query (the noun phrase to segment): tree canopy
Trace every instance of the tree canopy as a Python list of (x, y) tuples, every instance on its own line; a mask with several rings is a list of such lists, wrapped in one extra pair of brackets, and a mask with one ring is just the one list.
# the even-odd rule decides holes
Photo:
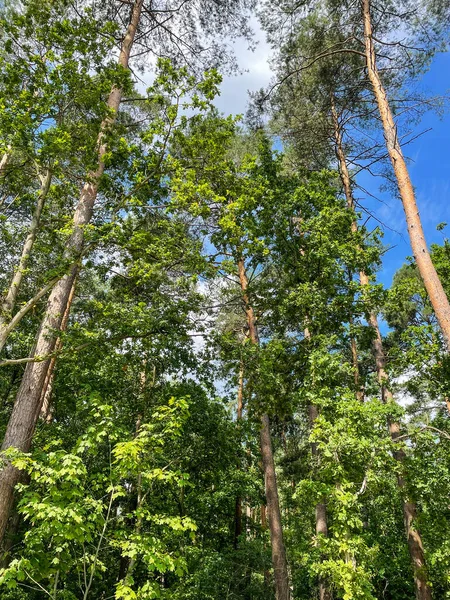
[[(446, 3), (426, 2), (201, 0), (24, 1), (0, 3), (0, 432), (0, 596), (6, 600), (141, 600), (155, 598), (171, 600), (435, 600), (450, 598), (450, 303), (450, 243), (441, 222), (442, 243), (428, 246), (405, 150), (426, 111), (447, 109), (446, 100), (419, 92), (416, 86), (439, 52), (446, 51), (449, 25)], [(272, 82), (264, 89), (251, 91), (248, 115), (223, 115), (217, 107), (223, 78), (238, 74), (242, 66), (232, 44), (240, 38), (253, 49), (257, 18), (272, 49)], [(382, 177), (384, 188), (403, 207), (412, 250), (388, 286), (379, 274), (390, 262), (381, 227), (366, 216), (363, 176)]]

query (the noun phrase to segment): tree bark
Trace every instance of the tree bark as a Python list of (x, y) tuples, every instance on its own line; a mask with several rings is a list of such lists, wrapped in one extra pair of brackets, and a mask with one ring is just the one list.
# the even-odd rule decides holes
[(244, 367), (242, 357), (240, 361), (239, 372), (238, 384), (237, 403), (237, 419), (239, 422), (242, 418), (243, 407), (244, 375)]
[(7, 337), (11, 330), (8, 326), (11, 319), (12, 312), (14, 308), (25, 271), (36, 238), (42, 212), (51, 183), (52, 175), (51, 170), (47, 169), (45, 176), (41, 177), (41, 184), (35, 209), (32, 218), (28, 234), (25, 240), (19, 262), (8, 290), (1, 304), (0, 313), (0, 351), (2, 350), (6, 342)]
[[(46, 423), (50, 423), (52, 420), (52, 413), (51, 398), (52, 394), (56, 363), (56, 354), (50, 360), (42, 391), (40, 402), (41, 407), (40, 416)], [(61, 324), (60, 331), (64, 332), (67, 328), (70, 312), (76, 288), (76, 279), (75, 279), (72, 286), (64, 315)], [(60, 337), (57, 338), (55, 346), (55, 352), (59, 352), (62, 347), (62, 341)]]
[[(21, 383), (7, 428), (2, 446), (2, 451), (12, 447), (27, 452), (30, 448), (36, 422), (41, 409), (42, 391), (49, 365), (49, 360), (28, 363)], [(98, 165), (96, 170), (88, 174), (87, 180), (83, 187), (73, 220), (73, 231), (68, 241), (65, 259), (73, 261), (81, 256), (84, 239), (84, 229), (91, 219), (100, 181), (104, 171), (104, 158), (106, 151), (105, 134), (114, 121), (120, 105), (122, 90), (114, 85), (109, 95), (107, 103), (110, 113), (101, 124), (98, 140)], [(61, 324), (78, 269), (78, 265), (74, 265), (68, 274), (57, 283), (51, 292), (44, 317), (37, 338), (35, 354), (44, 357), (54, 351), (57, 337), (56, 331), (60, 330)], [(19, 471), (10, 464), (6, 464), (0, 473), (0, 541), (4, 535), (13, 500), (14, 489), (18, 481)], [(132, 8), (128, 27), (122, 42), (118, 63), (124, 68), (128, 69), (130, 55), (141, 15), (143, 0), (135, 0)]]
[[(419, 530), (414, 527), (417, 511), (416, 504), (408, 498), (404, 498), (402, 508), (409, 553), (413, 568), (416, 600), (432, 600), (432, 592), (428, 582), (426, 563), (422, 539)], [(373, 347), (376, 363), (377, 376), (381, 389), (383, 403), (395, 403), (393, 395), (389, 388), (386, 370), (386, 360), (381, 335), (378, 324), (377, 318), (372, 312), (369, 316), (369, 323), (375, 333), (375, 338), (373, 342)], [(388, 426), (391, 439), (395, 442), (400, 434), (400, 427), (397, 422), (389, 420)], [(404, 476), (405, 470), (403, 466), (403, 473), (397, 476), (398, 486), (404, 497), (406, 493), (406, 486)], [(394, 458), (403, 465), (406, 458), (405, 452), (400, 448), (394, 454)], [(369, 281), (365, 273), (360, 273), (362, 285), (368, 285)]]
[[(279, 498), (270, 429), (270, 420), (268, 414), (262, 414), (261, 419), (260, 443), (265, 485), (265, 489), (267, 509), (267, 515), (269, 526), (276, 597), (276, 600), (290, 600), (291, 597), (286, 553), (283, 536)], [(259, 345), (259, 338), (254, 311), (249, 299), (248, 290), (248, 280), (243, 259), (241, 257), (238, 261), (239, 278), (242, 291), (250, 339), (253, 344)]]
[[(351, 183), (343, 148), (343, 144), (342, 135), (337, 113), (333, 94), (331, 94), (331, 113), (332, 117), (335, 142), (335, 153), (338, 161), (340, 177), (344, 190), (347, 206), (354, 214), (355, 206)], [(364, 390), (361, 385), (359, 368), (357, 344), (355, 339), (351, 336), (351, 345), (352, 361), (354, 372), (354, 379), (357, 398), (362, 402), (364, 399)], [(356, 233), (358, 229), (357, 223), (354, 217), (351, 223), (351, 229), (352, 233)]]
[[(316, 505), (315, 512), (315, 522), (316, 536), (324, 535), (323, 536), (328, 538), (327, 515), (326, 505), (324, 502), (320, 502)], [(319, 576), (319, 600), (332, 600), (332, 592), (323, 577)], [(311, 404), (308, 408), (308, 413), (310, 429), (312, 429), (319, 414), (318, 406)], [(318, 450), (316, 442), (311, 442), (311, 452), (314, 463), (317, 463), (318, 459)], [(308, 327), (305, 327), (304, 332), (304, 336), (306, 340), (310, 340), (311, 336), (311, 333)], [(355, 374), (359, 386), (359, 369)], [(313, 468), (316, 467), (313, 463)]]
[[(237, 550), (239, 538), (242, 533), (242, 498), (237, 495), (235, 506), (234, 535), (234, 548)], [(237, 419), (238, 427), (242, 418), (243, 406), (243, 396), (244, 374), (243, 358), (240, 361), (238, 382), (237, 405)]]
[(398, 137), (397, 129), (389, 103), (388, 98), (377, 68), (375, 47), (373, 42), (372, 25), (370, 10), (370, 0), (362, 0), (365, 49), (367, 70), (379, 111), (382, 123), (386, 145), (396, 179), (406, 218), (409, 236), (412, 249), (418, 269), (431, 302), (446, 343), (447, 351), (450, 351), (450, 304), (431, 259), (425, 238), (414, 191)]
[[(361, 382), (361, 378), (359, 366), (358, 350), (357, 343), (352, 334), (350, 340), (352, 360), (353, 371), (354, 375), (354, 383), (356, 392), (356, 396), (359, 401), (363, 403), (365, 394), (364, 387)], [(350, 317), (349, 323), (351, 328), (353, 325), (353, 319)]]
[(0, 176), (3, 176), (5, 172), (10, 156), (11, 150), (11, 146), (9, 145), (6, 152), (5, 152), (0, 160)]
[[(427, 582), (426, 565), (423, 546), (420, 532), (414, 528), (414, 522), (417, 512), (415, 502), (405, 499), (402, 507), (409, 552), (414, 571), (414, 581), (417, 600), (431, 600), (431, 589)], [(371, 310), (368, 315), (368, 321), (375, 334), (372, 346), (376, 364), (377, 377), (381, 388), (382, 402), (391, 403), (395, 402), (393, 395), (389, 388), (386, 370), (386, 361), (381, 334), (379, 328), (377, 317)], [(339, 171), (349, 210), (355, 212), (355, 204), (351, 184), (342, 138), (342, 133), (334, 103), (333, 97), (331, 103), (331, 109), (334, 127), (335, 145), (336, 154), (339, 164)], [(389, 421), (388, 426), (391, 439), (395, 442), (400, 434), (400, 428), (398, 423)], [(403, 450), (397, 450), (394, 455), (395, 459), (403, 464), (406, 456)], [(361, 270), (360, 275), (361, 285), (366, 288), (369, 284), (369, 279), (365, 272)], [(399, 475), (397, 479), (398, 486), (402, 493), (405, 494), (405, 481), (403, 476)], [(358, 227), (355, 217), (352, 221), (352, 231), (356, 232)]]

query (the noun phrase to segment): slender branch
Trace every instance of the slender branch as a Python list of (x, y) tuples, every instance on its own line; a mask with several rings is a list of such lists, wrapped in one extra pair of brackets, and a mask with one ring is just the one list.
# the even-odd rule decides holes
[(86, 600), (91, 587), (97, 563), (100, 550), (106, 531), (109, 522), (109, 518), (111, 511), (113, 501), (114, 491), (115, 490), (111, 490), (110, 499), (108, 507), (107, 513), (98, 544), (96, 550), (93, 563), (91, 569), (90, 577), (88, 585), (83, 596), (83, 600)]
[(341, 48), (343, 49), (334, 50), (322, 53), (311, 59), (309, 62), (289, 73), (271, 87), (263, 99), (266, 100), (270, 95), (274, 89), (282, 85), (286, 81), (293, 76), (304, 70), (309, 68), (316, 62), (323, 58), (334, 55), (342, 53), (350, 53), (355, 54), (361, 56), (365, 58), (365, 54), (357, 50), (348, 48)]
[(8, 325), (5, 326), (3, 330), (0, 334), (0, 351), (3, 347), (7, 337), (23, 318), (38, 302), (59, 280), (61, 276), (59, 276), (52, 279), (42, 288), (37, 292), (37, 294), (25, 303), (22, 307), (14, 316), (11, 320)]
[(438, 433), (442, 436), (450, 440), (450, 434), (439, 429), (435, 427), (427, 425), (420, 428), (418, 431), (409, 433), (407, 434), (396, 437), (395, 442), (401, 441), (403, 440), (411, 437), (417, 435), (426, 430), (430, 430), (434, 431)]

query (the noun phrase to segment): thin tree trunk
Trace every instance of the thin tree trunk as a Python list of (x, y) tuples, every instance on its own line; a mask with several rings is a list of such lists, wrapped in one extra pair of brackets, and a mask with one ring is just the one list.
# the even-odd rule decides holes
[[(328, 538), (327, 515), (326, 503), (321, 502), (316, 505), (315, 512), (315, 522), (316, 536), (321, 535)], [(331, 590), (324, 579), (319, 576), (319, 600), (332, 600), (332, 594)], [(312, 429), (319, 414), (318, 407), (312, 404), (308, 408), (308, 413), (310, 428)], [(311, 452), (314, 464), (318, 462), (318, 450), (316, 442), (311, 442)], [(311, 340), (311, 333), (308, 327), (305, 327), (304, 332), (304, 336), (306, 340)], [(359, 369), (354, 373), (359, 387)], [(297, 226), (300, 234), (302, 234), (299, 221), (297, 221)], [(304, 254), (303, 249), (300, 254)]]
[(379, 111), (382, 123), (386, 145), (392, 164), (404, 210), (412, 249), (418, 269), (431, 302), (437, 319), (443, 334), (448, 351), (450, 351), (450, 304), (430, 256), (426, 242), (414, 191), (398, 137), (397, 129), (385, 90), (378, 71), (376, 61), (376, 55), (373, 40), (370, 10), (370, 0), (362, 0), (365, 48), (367, 70)]
[[(142, 505), (145, 499), (145, 494), (142, 493), (142, 475), (140, 472), (137, 477), (136, 486), (136, 498), (135, 511), (136, 517), (134, 527), (134, 534), (139, 535), (141, 531), (143, 523), (143, 517), (140, 511)], [(122, 555), (121, 557), (119, 573), (119, 581), (123, 580), (126, 585), (133, 585), (132, 576), (137, 560), (136, 555), (130, 558)], [(139, 435), (141, 428), (143, 415), (138, 413), (135, 429), (135, 438)], [(145, 366), (144, 364), (144, 369), (141, 373), (141, 394), (145, 394), (146, 379)]]
[[(354, 383), (356, 392), (356, 396), (359, 401), (363, 403), (365, 394), (364, 387), (361, 381), (361, 376), (359, 366), (358, 350), (357, 343), (352, 334), (350, 337), (351, 354), (352, 356), (352, 362), (354, 377)], [(353, 319), (350, 317), (349, 323), (351, 328), (353, 325)]]
[[(335, 145), (336, 157), (338, 161), (341, 179), (348, 208), (354, 213), (355, 211), (355, 206), (350, 177), (348, 171), (344, 153), (342, 136), (335, 105), (333, 94), (331, 94), (331, 112), (332, 116), (335, 141)], [(354, 372), (354, 378), (357, 397), (360, 401), (364, 401), (364, 391), (361, 385), (360, 378), (357, 344), (355, 339), (351, 336), (351, 345), (352, 361)], [(351, 226), (352, 233), (356, 233), (358, 228), (356, 219), (352, 219)]]
[(243, 406), (244, 374), (244, 367), (242, 357), (240, 361), (239, 372), (238, 384), (237, 403), (237, 419), (239, 422), (242, 418)]
[[(403, 502), (403, 513), (405, 529), (411, 561), (413, 566), (416, 600), (432, 600), (432, 592), (427, 580), (427, 573), (425, 556), (420, 531), (413, 526), (417, 513), (417, 508), (414, 502), (407, 498)], [(375, 338), (373, 342), (373, 347), (376, 363), (377, 376), (382, 392), (382, 402), (387, 403), (395, 402), (393, 395), (388, 386), (388, 379), (386, 371), (386, 360), (381, 335), (378, 324), (377, 318), (372, 312), (369, 316), (369, 323), (375, 333)], [(395, 442), (400, 434), (399, 423), (389, 420), (388, 427), (391, 438)], [(394, 458), (403, 465), (406, 458), (404, 451), (400, 449), (394, 453)], [(405, 480), (403, 474), (398, 474), (397, 479), (398, 486), (404, 496), (405, 493)], [(361, 273), (361, 285), (369, 285), (369, 281), (365, 273)]]
[[(143, 518), (142, 514), (140, 510), (143, 502), (142, 485), (142, 474), (139, 473), (137, 479), (137, 483), (136, 487), (137, 491), (136, 512), (137, 516), (134, 531), (135, 535), (139, 535), (141, 531), (143, 523)], [(132, 575), (137, 561), (137, 557), (133, 556), (129, 561), (124, 580), (125, 585), (132, 585)]]
[(42, 212), (51, 183), (52, 175), (51, 170), (47, 169), (45, 176), (41, 177), (41, 184), (36, 205), (28, 233), (23, 246), (21, 256), (17, 267), (8, 290), (1, 304), (0, 311), (0, 351), (3, 347), (10, 332), (9, 324), (22, 281), (37, 234), (38, 229)]
[[(237, 550), (239, 538), (242, 533), (242, 498), (237, 495), (235, 505), (234, 534), (234, 548)], [(243, 396), (244, 374), (244, 367), (242, 357), (241, 357), (239, 369), (238, 389), (237, 398), (237, 421), (239, 425), (242, 418), (243, 404)]]
[[(431, 589), (427, 582), (426, 565), (422, 541), (420, 533), (414, 526), (414, 521), (417, 511), (416, 504), (408, 500), (403, 500), (403, 513), (409, 552), (414, 571), (414, 580), (417, 600), (431, 600)], [(376, 363), (377, 376), (381, 389), (383, 403), (391, 403), (395, 402), (388, 385), (388, 379), (386, 371), (386, 361), (381, 334), (379, 328), (377, 316), (371, 311), (368, 316), (368, 322), (374, 331), (375, 335), (372, 345)], [(347, 163), (342, 138), (341, 129), (335, 107), (333, 97), (331, 105), (334, 127), (336, 155), (339, 163), (339, 170), (349, 210), (355, 212), (355, 206)], [(391, 438), (395, 441), (400, 434), (400, 428), (398, 423), (389, 421), (388, 426)], [(369, 285), (369, 279), (365, 272), (361, 270), (360, 275), (361, 286), (365, 287)], [(406, 456), (403, 450), (399, 450), (393, 455), (400, 463), (404, 463)], [(403, 476), (398, 475), (397, 480), (400, 490), (405, 493), (405, 481)], [(352, 222), (352, 231), (357, 232), (356, 217)]]
[[(261, 502), (260, 509), (260, 514), (261, 530), (264, 536), (268, 528), (267, 521), (267, 508), (265, 504)], [(265, 587), (267, 590), (270, 589), (270, 572), (266, 567), (263, 574)], [(266, 548), (266, 544), (264, 540), (264, 551)]]
[[(270, 429), (270, 422), (268, 414), (262, 414), (261, 419), (260, 442), (265, 485), (267, 512), (269, 526), (274, 574), (276, 600), (289, 600), (291, 599), (286, 553), (284, 543), (277, 483)], [(239, 278), (243, 296), (250, 340), (254, 345), (259, 345), (259, 337), (254, 312), (248, 296), (248, 280), (243, 259), (241, 257), (238, 261)]]
[[(328, 537), (327, 512), (326, 504), (323, 502), (319, 502), (315, 508), (315, 524), (316, 536)], [(332, 596), (331, 591), (329, 587), (322, 577), (319, 577), (319, 600), (331, 600)], [(309, 405), (309, 416), (310, 426), (313, 427), (314, 423), (318, 416), (318, 408), (314, 405)], [(317, 461), (318, 457), (318, 450), (316, 442), (311, 442), (311, 452), (314, 460)]]
[[(52, 419), (51, 398), (52, 394), (56, 363), (56, 354), (50, 360), (42, 391), (40, 402), (41, 406), (40, 416), (45, 422), (50, 423)], [(60, 332), (64, 332), (67, 328), (71, 307), (75, 293), (76, 283), (76, 279), (75, 279), (72, 286), (64, 315), (61, 324)], [(55, 345), (55, 352), (59, 352), (62, 347), (62, 341), (59, 336)]]
[[(12, 447), (27, 452), (30, 447), (36, 423), (41, 409), (42, 391), (50, 360), (39, 362), (28, 362), (7, 428), (2, 446), (2, 450)], [(66, 259), (78, 259), (82, 253), (84, 238), (84, 229), (91, 219), (101, 177), (104, 171), (104, 157), (107, 150), (105, 139), (105, 134), (114, 121), (121, 101), (122, 90), (114, 86), (111, 91), (107, 103), (110, 113), (101, 126), (98, 138), (98, 165), (96, 171), (89, 173), (74, 214), (73, 225), (73, 232), (67, 243)], [(76, 264), (68, 274), (61, 279), (53, 289), (48, 301), (46, 312), (38, 334), (35, 353), (40, 356), (45, 356), (53, 352), (57, 337), (54, 332), (60, 330), (61, 322), (65, 312), (78, 268)], [(3, 537), (13, 501), (14, 488), (18, 481), (19, 473), (11, 464), (6, 464), (0, 473), (0, 540)], [(131, 12), (128, 28), (122, 42), (119, 59), (119, 63), (123, 68), (128, 69), (130, 55), (141, 14), (143, 0), (135, 0)]]
[[(328, 537), (327, 514), (326, 504), (323, 502), (319, 502), (315, 508), (315, 522), (316, 536)], [(319, 600), (332, 600), (332, 594), (326, 582), (322, 577), (319, 577)], [(312, 429), (319, 414), (318, 407), (311, 404), (308, 408), (308, 412), (310, 427)], [(311, 453), (313, 458), (313, 462), (317, 464), (319, 454), (316, 442), (311, 442)], [(311, 335), (307, 326), (304, 331), (305, 339), (310, 339)], [(315, 469), (315, 464), (313, 466)]]

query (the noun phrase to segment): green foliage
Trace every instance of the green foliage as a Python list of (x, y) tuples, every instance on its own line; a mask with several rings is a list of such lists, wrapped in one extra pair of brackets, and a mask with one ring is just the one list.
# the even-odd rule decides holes
[[(55, 440), (33, 456), (10, 452), (7, 456), (14, 466), (29, 474), (30, 484), (21, 486), (21, 500), (17, 508), (28, 526), (20, 558), (14, 559), (2, 573), (0, 583), (12, 589), (25, 580), (56, 598), (58, 585), (70, 589), (72, 580), (83, 580), (81, 587), (86, 598), (91, 588), (108, 568), (111, 553), (129, 560), (129, 564), (139, 561), (148, 574), (171, 572), (181, 576), (186, 564), (181, 554), (170, 549), (171, 539), (186, 533), (194, 535), (196, 527), (190, 518), (162, 512), (157, 514), (146, 499), (158, 489), (175, 489), (189, 485), (188, 475), (173, 466), (167, 456), (166, 447), (181, 434), (184, 423), (188, 417), (188, 401), (184, 398), (170, 398), (167, 404), (156, 407), (149, 417), (149, 422), (140, 424), (137, 432), (124, 439), (125, 431), (115, 423), (112, 407), (104, 404), (93, 394), (88, 400), (90, 407), (90, 424), (71, 452), (58, 448), (63, 441)], [(130, 568), (124, 579), (117, 584), (116, 598), (151, 597), (159, 586), (155, 581), (135, 586)], [(134, 509), (129, 503), (130, 493), (138, 496)], [(104, 455), (108, 463), (97, 463), (99, 455)]]
[[(323, 581), (337, 600), (410, 600), (414, 593), (413, 572), (404, 531), (402, 502), (414, 500), (435, 598), (449, 597), (449, 421), (445, 407), (450, 395), (449, 361), (428, 299), (413, 261), (401, 268), (388, 291), (375, 281), (382, 250), (379, 230), (369, 232), (347, 207), (333, 160), (331, 95), (341, 118), (373, 128), (361, 53), (333, 54), (303, 70), (304, 60), (332, 44), (360, 48), (348, 31), (361, 31), (354, 3), (305, 3), (296, 7), (277, 2), (261, 15), (272, 43), (280, 37), (287, 12), (292, 33), (281, 45), (274, 67), (286, 81), (273, 96), (269, 129), (250, 132), (237, 117), (220, 115), (214, 105), (222, 79), (216, 67), (199, 74), (198, 55), (212, 65), (216, 46), (201, 49), (203, 35), (246, 25), (239, 17), (247, 2), (167, 4), (174, 30), (188, 43), (185, 57), (163, 20), (154, 32), (155, 76), (144, 94), (134, 90), (133, 73), (115, 65), (114, 55), (128, 3), (27, 2), (19, 7), (2, 5), (0, 65), (0, 157), (8, 155), (0, 179), (2, 206), (0, 225), (1, 287), (6, 290), (18, 261), (45, 174), (50, 170), (52, 180), (18, 300), (20, 307), (52, 277), (66, 272), (70, 261), (65, 252), (80, 187), (97, 167), (99, 124), (111, 115), (105, 101), (113, 85), (122, 87), (124, 102), (104, 135), (104, 168), (93, 219), (83, 230), (85, 242), (69, 323), (60, 336), (57, 367), (49, 386), (51, 404), (39, 422), (30, 453), (7, 449), (1, 459), (22, 472), (14, 515), (1, 553), (0, 588), (4, 600), (168, 599), (173, 600), (274, 600), (270, 541), (259, 441), (261, 415), (269, 414), (289, 571), (295, 600), (316, 599)], [(22, 372), (21, 359), (29, 354), (45, 307), (42, 299), (9, 337), (0, 373), (1, 429), (6, 427)], [(368, 321), (381, 310), (387, 379), (396, 400), (414, 399), (408, 407), (392, 401), (381, 388), (372, 349), (376, 334)], [(450, 245), (433, 246), (433, 258), (445, 289), (450, 293)], [(147, 7), (137, 35), (145, 57), (148, 50), (147, 28), (163, 16)], [(364, 161), (374, 158), (351, 130), (344, 131), (345, 152), (359, 148)], [(377, 33), (385, 35), (399, 16), (385, 9)], [(317, 506), (326, 509), (327, 534), (317, 532)], [(259, 344), (249, 338), (249, 307), (255, 315)], [(387, 51), (397, 67), (402, 66), (403, 49), (398, 45)], [(387, 84), (399, 91), (404, 75), (399, 67)], [(413, 64), (412, 76), (425, 66), (430, 54)], [(392, 440), (387, 427), (399, 423), (398, 439)], [(371, 283), (362, 287), (356, 275), (364, 271)]]

